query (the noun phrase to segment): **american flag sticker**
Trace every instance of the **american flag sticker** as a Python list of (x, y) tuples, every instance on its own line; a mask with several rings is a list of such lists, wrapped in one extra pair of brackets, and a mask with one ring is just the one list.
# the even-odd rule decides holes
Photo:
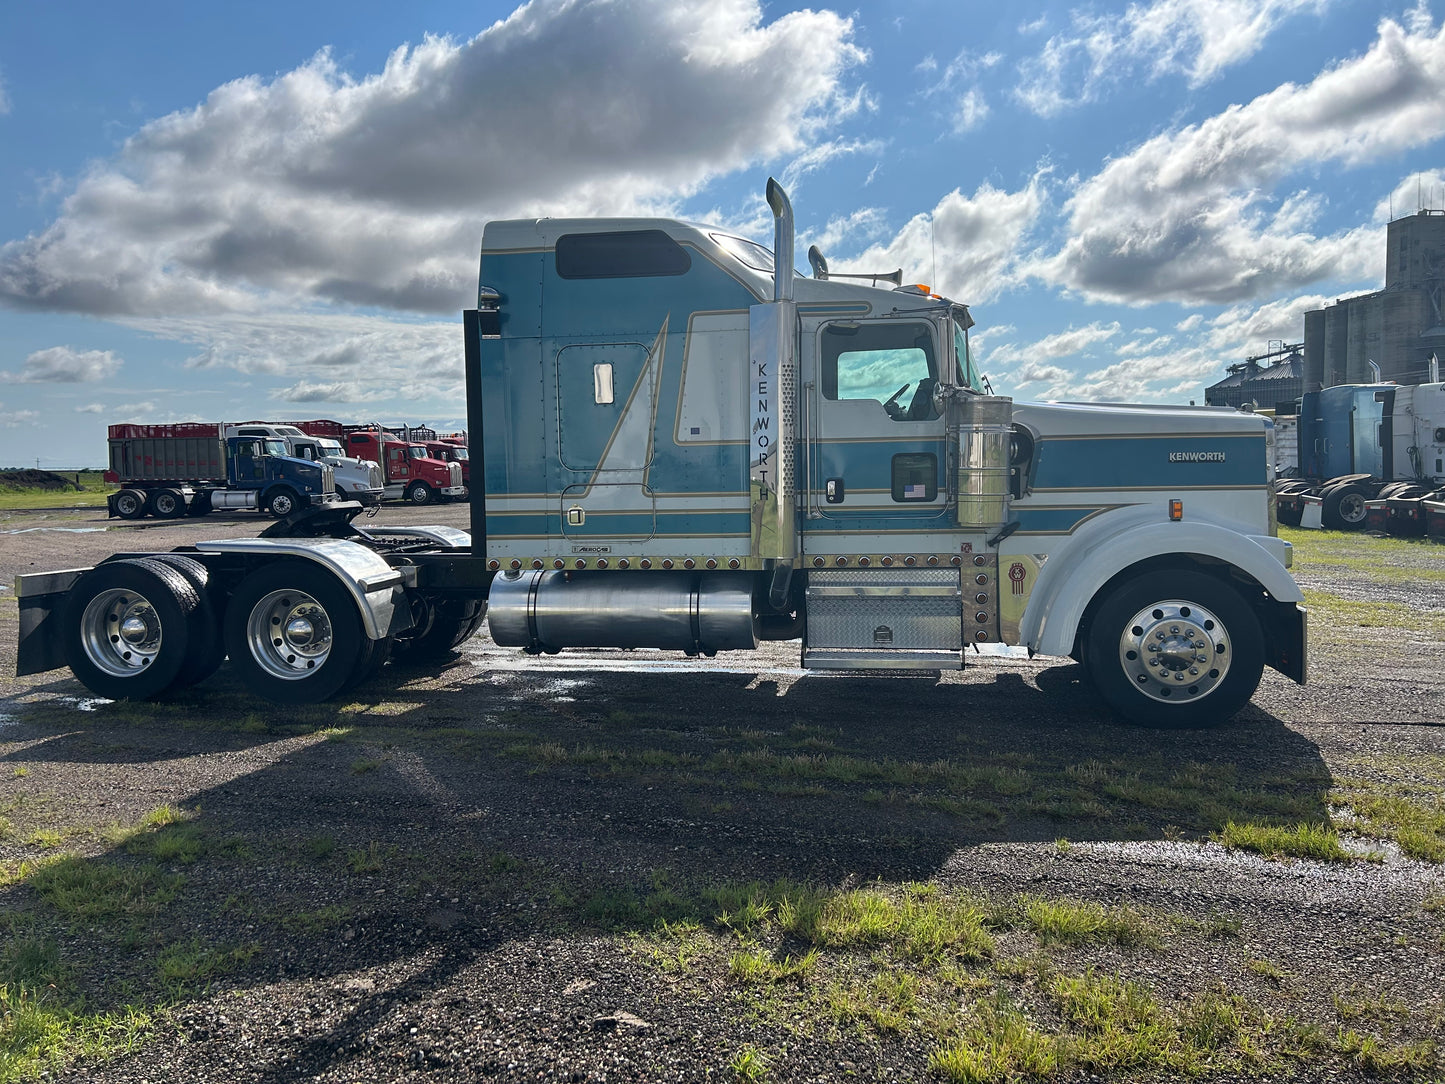
[(920, 484), (909, 484), (904, 487), (903, 493), (904, 499), (917, 499), (921, 500), (926, 499), (926, 485)]

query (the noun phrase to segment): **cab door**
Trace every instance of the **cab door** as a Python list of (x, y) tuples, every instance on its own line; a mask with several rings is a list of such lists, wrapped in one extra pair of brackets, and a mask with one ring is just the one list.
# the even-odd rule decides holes
[(812, 373), (807, 385), (808, 413), (805, 454), (807, 478), (805, 548), (815, 552), (877, 552), (908, 547), (908, 542), (873, 537), (904, 532), (936, 531), (948, 528), (945, 422), (934, 391), (945, 371), (946, 348), (937, 325), (927, 320), (900, 318), (870, 321), (829, 321), (818, 326), (814, 343)]

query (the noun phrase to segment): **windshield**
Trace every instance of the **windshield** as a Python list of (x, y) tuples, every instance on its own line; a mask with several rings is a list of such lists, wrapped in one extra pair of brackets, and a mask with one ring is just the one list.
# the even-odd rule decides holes
[(468, 461), (468, 448), (457, 446), (451, 449), (451, 453), (454, 459), (458, 461)]
[(428, 450), (424, 447), (408, 447), (407, 452), (408, 458), (413, 459), (421, 459), (428, 458)]
[(772, 252), (766, 248), (751, 241), (730, 235), (715, 233), (708, 235), (721, 247), (731, 255), (750, 268), (772, 274), (775, 266)]
[(954, 322), (954, 343), (957, 368), (957, 378), (960, 384), (982, 393), (984, 389), (980, 375), (977, 371), (970, 355), (966, 330), (961, 324)]
[(260, 454), (272, 456), (287, 456), (287, 449), (284, 441), (277, 439), (269, 439), (262, 442), (262, 446)]
[(326, 439), (316, 441), (323, 456), (332, 457), (342, 457), (344, 453), (340, 443), (334, 440)]

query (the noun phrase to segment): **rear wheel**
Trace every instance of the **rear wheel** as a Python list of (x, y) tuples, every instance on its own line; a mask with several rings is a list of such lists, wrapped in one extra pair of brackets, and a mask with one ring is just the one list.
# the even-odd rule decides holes
[(183, 495), (173, 490), (161, 490), (155, 492), (151, 500), (152, 511), (155, 517), (169, 519), (183, 517), (186, 512), (186, 505)]
[(178, 687), (188, 687), (198, 683), (213, 674), (223, 662), (226, 652), (221, 630), (209, 593), (209, 572), (200, 562), (181, 554), (167, 553), (155, 555), (150, 559), (165, 565), (183, 576), (197, 595), (197, 605), (189, 620), (189, 645), (186, 657), (172, 685)]
[(1102, 599), (1090, 623), (1085, 651), (1088, 672), (1101, 695), (1121, 716), (1140, 724), (1167, 727), (1207, 726), (1221, 723), (1236, 713), (1252, 696), (1263, 672), (1264, 646), (1260, 623), (1246, 601), (1229, 584), (1201, 572), (1163, 570), (1144, 574), (1117, 586)]
[(308, 562), (292, 560), (260, 568), (245, 578), (233, 595), (225, 617), (226, 649), (243, 682), (267, 699), (286, 704), (314, 703), (326, 700), (350, 685), (354, 676), (374, 663), (374, 650), (366, 637), (355, 600), (332, 575)]
[(1357, 483), (1340, 483), (1326, 488), (1322, 495), (1321, 520), (1323, 526), (1339, 530), (1351, 531), (1364, 529), (1367, 517), (1365, 502), (1371, 492), (1367, 486)]
[(146, 511), (146, 497), (144, 493), (134, 490), (123, 490), (114, 497), (114, 507), (117, 515), (124, 519), (130, 520), (142, 518)]
[(145, 699), (159, 694), (176, 681), (189, 656), (193, 616), (200, 602), (194, 589), (178, 571), (153, 559), (128, 559), (104, 564), (83, 575), (67, 594), (61, 614), (65, 657), (76, 677), (92, 692), (109, 699)]
[(476, 633), (485, 617), (486, 607), (483, 600), (443, 600), (433, 604), (430, 623), (418, 636), (397, 640), (394, 651), (398, 664), (428, 663), (448, 657)]

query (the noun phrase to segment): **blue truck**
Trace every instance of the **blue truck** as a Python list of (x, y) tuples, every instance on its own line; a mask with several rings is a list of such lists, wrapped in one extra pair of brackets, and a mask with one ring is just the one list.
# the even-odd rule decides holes
[(1298, 464), (1292, 475), (1277, 482), (1278, 519), (1285, 524), (1350, 531), (1372, 527), (1407, 536), (1427, 533), (1427, 504), (1445, 501), (1445, 385), (1438, 380), (1438, 370), (1431, 382), (1406, 386), (1390, 382), (1334, 386), (1302, 396), (1298, 416)]
[(281, 517), (334, 501), (334, 471), (330, 465), (291, 455), (283, 438), (260, 435), (228, 435), (226, 423), (177, 423), (173, 424), (118, 424), (108, 428), (109, 468), (103, 477), (122, 487), (107, 497), (109, 516), (127, 519), (197, 516), (224, 509), (256, 509)]
[(1000, 644), (1077, 660), (1116, 714), (1157, 725), (1207, 725), (1230, 717), (1252, 697), (1266, 665), (1305, 681), (1308, 619), (1275, 526), (1271, 430), (1264, 419), (1223, 409), (1016, 402), (990, 392), (969, 351), (970, 310), (922, 285), (885, 287), (829, 273), (819, 253), (810, 279), (794, 271), (792, 207), (775, 181), (765, 194), (775, 222), (772, 250), (719, 228), (665, 219), (499, 221), (485, 227), (477, 307), (462, 314), (474, 474), (468, 533), (441, 527), (362, 528), (346, 508), (314, 511), (253, 538), (199, 542), (182, 553), (118, 556), (94, 568), (21, 576), (21, 674), (67, 665), (98, 695), (143, 697), (206, 676), (226, 653), (252, 689), (281, 703), (321, 701), (362, 680), (394, 652), (425, 659), (449, 653), (486, 622), (494, 643), (534, 654), (593, 647), (652, 648), (701, 655), (796, 639), (802, 667), (823, 670), (949, 670)]

